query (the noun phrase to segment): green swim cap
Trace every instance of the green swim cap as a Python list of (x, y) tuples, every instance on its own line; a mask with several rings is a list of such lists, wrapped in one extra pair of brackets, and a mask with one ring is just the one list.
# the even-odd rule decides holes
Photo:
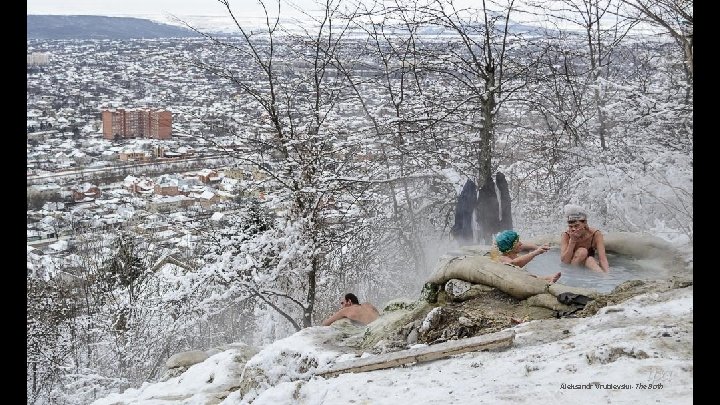
[(505, 253), (511, 250), (515, 244), (519, 239), (519, 235), (517, 232), (510, 230), (505, 230), (496, 235), (495, 239), (495, 243), (498, 249), (501, 253)]

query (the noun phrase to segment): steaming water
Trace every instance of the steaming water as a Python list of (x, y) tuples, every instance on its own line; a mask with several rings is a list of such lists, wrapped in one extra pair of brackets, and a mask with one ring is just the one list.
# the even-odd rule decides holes
[(627, 280), (654, 280), (666, 278), (670, 270), (661, 267), (650, 261), (633, 259), (633, 258), (608, 252), (607, 255), (610, 269), (608, 273), (595, 272), (583, 266), (572, 266), (561, 263), (559, 257), (560, 251), (556, 248), (536, 257), (524, 267), (530, 273), (538, 275), (549, 275), (559, 271), (563, 273), (558, 282), (565, 285), (577, 287), (590, 288), (602, 293), (609, 293), (618, 285)]

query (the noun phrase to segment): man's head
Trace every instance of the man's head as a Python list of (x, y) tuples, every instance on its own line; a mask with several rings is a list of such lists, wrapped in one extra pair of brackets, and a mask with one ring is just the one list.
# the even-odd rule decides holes
[(342, 304), (343, 307), (348, 306), (354, 305), (355, 304), (359, 304), (358, 298), (352, 293), (347, 293), (344, 297)]

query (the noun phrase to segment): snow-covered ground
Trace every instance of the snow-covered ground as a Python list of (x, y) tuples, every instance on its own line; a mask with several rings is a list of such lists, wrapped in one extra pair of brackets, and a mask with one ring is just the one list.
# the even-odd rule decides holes
[(241, 388), (247, 380), (240, 377), (242, 364), (238, 363), (236, 350), (227, 350), (189, 368), (184, 374), (160, 383), (150, 384), (96, 401), (95, 405), (124, 404), (292, 404), (544, 404), (572, 403), (583, 404), (693, 404), (693, 286), (671, 290), (643, 294), (616, 305), (604, 307), (594, 317), (556, 319), (526, 322), (515, 327), (516, 337), (511, 347), (500, 351), (464, 353), (447, 358), (403, 367), (325, 378), (313, 375), (337, 363), (355, 357), (324, 344), (339, 333), (334, 327), (311, 327), (267, 346), (250, 360), (246, 369), (263, 369), (262, 384), (250, 390)]

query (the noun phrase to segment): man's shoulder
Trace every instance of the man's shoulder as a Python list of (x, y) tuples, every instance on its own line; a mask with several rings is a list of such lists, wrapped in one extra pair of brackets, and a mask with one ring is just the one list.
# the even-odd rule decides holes
[(344, 307), (340, 309), (335, 313), (342, 315), (345, 315), (349, 313), (352, 313), (352, 307)]
[(366, 304), (363, 304), (364, 309), (372, 312), (373, 313), (379, 314), (379, 310), (373, 305), (369, 303), (364, 303)]

